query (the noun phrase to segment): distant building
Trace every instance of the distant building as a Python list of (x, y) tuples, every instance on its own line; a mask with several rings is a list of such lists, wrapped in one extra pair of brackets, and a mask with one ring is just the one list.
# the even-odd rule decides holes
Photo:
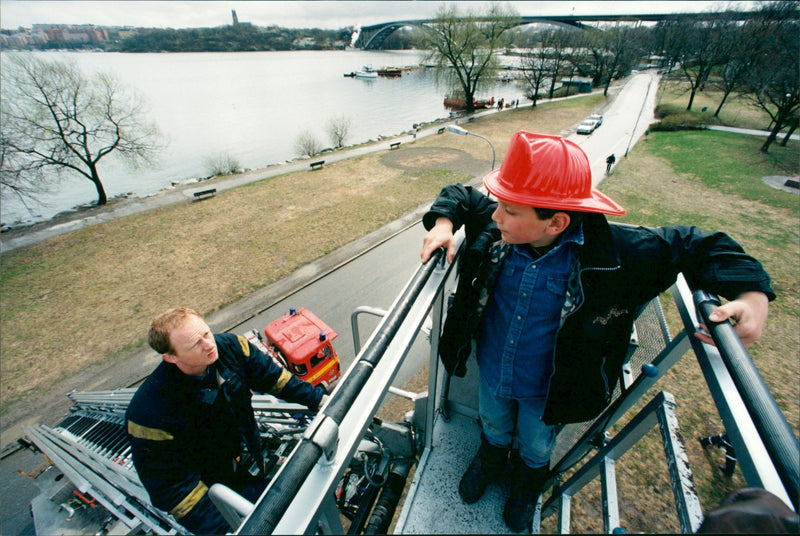
[(234, 8), (231, 10), (232, 16), (232, 22), (233, 26), (238, 26), (239, 22), (238, 17)]

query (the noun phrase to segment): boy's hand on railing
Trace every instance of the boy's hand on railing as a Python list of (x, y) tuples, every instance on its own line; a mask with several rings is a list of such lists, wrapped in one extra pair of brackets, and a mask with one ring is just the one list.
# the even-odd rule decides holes
[(434, 251), (441, 247), (446, 247), (446, 258), (448, 263), (452, 263), (455, 257), (456, 251), (456, 242), (454, 237), (452, 221), (445, 217), (439, 217), (434, 226), (425, 236), (423, 240), (423, 245), (421, 253), (421, 261), (423, 264), (427, 262)]
[[(748, 348), (760, 338), (765, 327), (768, 314), (769, 300), (763, 292), (744, 292), (735, 299), (715, 309), (709, 316), (709, 320), (719, 323), (729, 319), (733, 323), (735, 330), (744, 346)], [(706, 333), (698, 331), (694, 335), (703, 342), (714, 345), (714, 340)], [(699, 324), (703, 329), (709, 331), (704, 324)]]

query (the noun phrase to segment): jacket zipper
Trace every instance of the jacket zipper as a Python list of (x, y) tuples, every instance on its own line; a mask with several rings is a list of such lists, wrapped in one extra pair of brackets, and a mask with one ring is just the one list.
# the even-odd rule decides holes
[[(550, 398), (550, 391), (552, 379), (556, 372), (556, 358), (559, 335), (568, 318), (575, 314), (583, 305), (585, 300), (582, 298), (580, 303), (564, 316), (556, 332), (555, 343), (552, 354), (552, 371), (548, 380), (546, 396), (545, 397), (544, 412), (546, 412)], [(580, 268), (578, 271), (578, 291), (581, 297), (584, 297), (582, 281), (582, 274), (587, 271), (606, 271), (608, 272), (620, 270), (620, 265), (613, 267), (594, 267)], [(608, 379), (604, 371), (605, 357), (600, 367), (600, 373), (603, 380), (606, 392), (609, 390)], [(564, 423), (558, 423), (559, 426)]]

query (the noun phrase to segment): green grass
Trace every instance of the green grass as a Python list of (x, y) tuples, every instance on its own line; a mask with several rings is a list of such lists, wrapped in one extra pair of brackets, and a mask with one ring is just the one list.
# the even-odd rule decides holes
[(767, 175), (796, 176), (798, 171), (798, 142), (790, 142), (785, 148), (775, 143), (770, 148), (770, 152), (764, 153), (759, 150), (764, 138), (719, 131), (691, 131), (679, 134), (671, 133), (661, 133), (648, 141), (650, 150), (656, 155), (668, 160), (674, 171), (681, 174), (689, 174), (701, 180), (706, 186), (728, 193), (739, 195), (746, 199), (759, 201), (778, 207), (797, 209), (798, 205), (796, 199), (765, 184), (762, 178)]

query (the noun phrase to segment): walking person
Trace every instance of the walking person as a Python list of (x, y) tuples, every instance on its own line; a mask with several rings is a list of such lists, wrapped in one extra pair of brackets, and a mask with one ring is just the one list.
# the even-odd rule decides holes
[(612, 153), (607, 157), (606, 162), (607, 163), (606, 174), (610, 174), (611, 169), (616, 160), (615, 155)]
[[(609, 224), (605, 215), (625, 215), (624, 208), (592, 186), (590, 161), (579, 146), (564, 138), (521, 131), (513, 136), (501, 167), (484, 176), (483, 183), (497, 201), (470, 187), (458, 184), (445, 187), (423, 219), (426, 230), (420, 259), (425, 263), (436, 248), (445, 247), (448, 263), (455, 258), (454, 232), (465, 226), (466, 242), (456, 293), (439, 341), (439, 354), (448, 373), (463, 378), (469, 356), (475, 354), (479, 371), (480, 446), (457, 486), (463, 502), (470, 504), (480, 500), (489, 484), (503, 474), (507, 463), (512, 463), (511, 492), (502, 512), (509, 528), (518, 532), (530, 529), (535, 506), (546, 482), (558, 425), (593, 420), (608, 404), (620, 377), (634, 321), (641, 307), (669, 287), (682, 271), (692, 288), (701, 288), (731, 300), (711, 314), (715, 323), (731, 318), (742, 341), (747, 347), (760, 337), (767, 318), (769, 301), (775, 297), (763, 266), (724, 233), (705, 234), (693, 226), (650, 228)], [(709, 335), (697, 334), (703, 341), (714, 344)]]

